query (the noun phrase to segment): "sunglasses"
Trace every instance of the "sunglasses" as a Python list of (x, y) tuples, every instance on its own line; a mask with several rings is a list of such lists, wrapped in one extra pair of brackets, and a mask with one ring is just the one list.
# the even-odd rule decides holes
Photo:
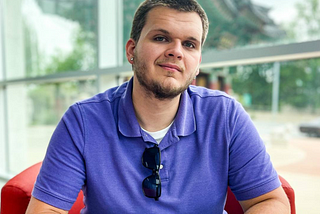
[(142, 188), (145, 196), (150, 198), (154, 198), (157, 202), (158, 199), (161, 195), (161, 182), (159, 174), (161, 158), (160, 148), (156, 144), (155, 146), (150, 148), (146, 148), (142, 156), (142, 165), (149, 169), (152, 169), (152, 175), (149, 176), (143, 180), (142, 184)]

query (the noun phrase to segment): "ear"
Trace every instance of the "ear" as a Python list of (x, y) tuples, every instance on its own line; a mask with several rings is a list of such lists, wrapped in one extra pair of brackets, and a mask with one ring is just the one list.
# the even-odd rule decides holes
[(200, 71), (199, 67), (202, 60), (202, 55), (201, 55), (199, 60), (199, 64), (198, 68), (196, 72), (196, 77), (198, 75)]
[(195, 77), (199, 74), (200, 70), (199, 67), (196, 72)]
[(136, 43), (135, 42), (131, 37), (127, 42), (126, 45), (126, 55), (127, 59), (130, 64), (133, 64), (133, 60), (131, 60), (134, 56), (134, 51)]

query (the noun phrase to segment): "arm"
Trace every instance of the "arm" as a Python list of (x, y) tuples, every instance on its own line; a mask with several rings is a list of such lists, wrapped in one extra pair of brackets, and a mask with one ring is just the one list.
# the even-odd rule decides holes
[[(32, 198), (29, 206), (31, 210), (29, 213), (46, 213), (46, 208), (52, 211), (58, 211), (56, 213), (68, 213), (66, 212), (59, 212), (63, 210), (70, 210), (78, 195), (78, 194), (84, 183), (86, 178), (85, 173), (84, 158), (82, 153), (84, 144), (82, 128), (81, 119), (74, 106), (67, 111), (59, 123), (52, 136), (43, 162), (32, 192)], [(61, 210), (54, 209), (54, 207), (60, 208)]]
[(41, 201), (33, 197), (32, 196), (28, 206), (26, 213), (27, 214), (45, 214), (43, 213), (50, 214), (66, 214), (69, 212), (52, 206)]
[(229, 178), (228, 183), (231, 189), (236, 196), (246, 214), (259, 213), (283, 213), (290, 214), (290, 208), (288, 199), (280, 184), (278, 177), (278, 175), (272, 165), (270, 157), (266, 151), (264, 143), (249, 116), (238, 102), (234, 103), (233, 111), (230, 111), (230, 138), (230, 158)]
[(241, 201), (240, 202), (241, 205), (246, 214), (251, 214), (255, 213), (264, 214), (271, 214), (275, 213), (284, 214), (290, 214), (290, 205), (287, 197), (282, 187), (280, 187), (270, 192), (255, 198), (247, 200)]

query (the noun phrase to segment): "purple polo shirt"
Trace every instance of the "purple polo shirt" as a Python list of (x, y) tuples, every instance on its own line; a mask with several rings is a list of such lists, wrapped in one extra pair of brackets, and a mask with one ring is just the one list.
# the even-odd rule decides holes
[(200, 87), (190, 86), (182, 95), (179, 108), (174, 122), (159, 146), (161, 150), (161, 162), (163, 167), (160, 171), (162, 187), (162, 194), (158, 201), (144, 196), (142, 189), (142, 181), (147, 177), (152, 174), (151, 170), (144, 167), (141, 162), (142, 155), (146, 147), (152, 147), (156, 142), (153, 138), (141, 129), (136, 118), (132, 102), (132, 80), (91, 98), (72, 105), (67, 111), (56, 128), (48, 147), (47, 153), (33, 191), (33, 196), (38, 199), (61, 209), (69, 210), (76, 198), (80, 189), (83, 189), (85, 207), (81, 213), (222, 213), (226, 197), (227, 185), (231, 187), (238, 200), (244, 200), (259, 196), (280, 186), (277, 174), (272, 165), (263, 143), (247, 114), (239, 103), (224, 93), (207, 89)]

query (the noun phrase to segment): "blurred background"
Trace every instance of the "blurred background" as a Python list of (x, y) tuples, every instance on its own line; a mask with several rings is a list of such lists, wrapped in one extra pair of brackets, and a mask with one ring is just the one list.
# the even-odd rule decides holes
[[(206, 11), (210, 22), (210, 28), (207, 40), (203, 48), (201, 71), (194, 84), (226, 92), (241, 102), (250, 115), (263, 139), (277, 170), (295, 189), (296, 195), (297, 213), (320, 213), (320, 126), (320, 0), (197, 0)], [(59, 120), (69, 106), (76, 101), (86, 98), (127, 81), (132, 75), (131, 67), (126, 61), (124, 48), (129, 35), (134, 12), (142, 0), (0, 0), (0, 188), (10, 178), (29, 166), (42, 160), (52, 133)]]

